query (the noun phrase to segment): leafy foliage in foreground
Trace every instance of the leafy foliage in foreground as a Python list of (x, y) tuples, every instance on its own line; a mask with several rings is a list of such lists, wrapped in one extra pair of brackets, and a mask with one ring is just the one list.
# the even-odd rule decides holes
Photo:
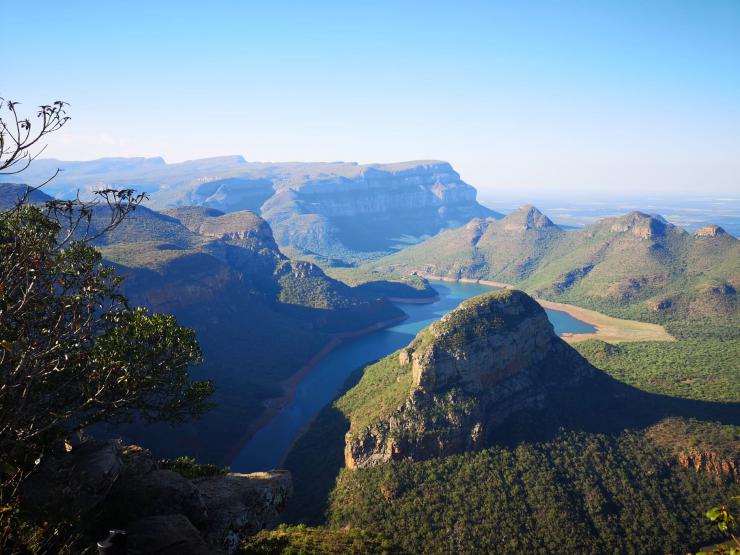
[(299, 555), (350, 554), (379, 554), (402, 553), (399, 549), (393, 547), (389, 542), (378, 535), (358, 529), (329, 528), (323, 527), (314, 528), (303, 525), (291, 526), (282, 525), (275, 530), (269, 531), (262, 531), (244, 541), (236, 553), (240, 555)]
[[(46, 546), (38, 550), (59, 551), (67, 530), (79, 515), (26, 515), (17, 511), (23, 483), (40, 468), (47, 455), (63, 445), (70, 449), (69, 436), (95, 423), (128, 421), (135, 417), (145, 421), (180, 422), (202, 414), (210, 405), (206, 402), (212, 391), (211, 383), (190, 380), (189, 367), (202, 357), (193, 331), (179, 326), (173, 316), (149, 313), (143, 309), (130, 310), (119, 290), (121, 278), (101, 263), (101, 256), (90, 244), (84, 228), (94, 208), (75, 200), (49, 203), (44, 210), (27, 204), (23, 198), (17, 206), (0, 214), (0, 509), (0, 549), (16, 550), (15, 543), (25, 544), (29, 538), (21, 536), (34, 518), (42, 519), (46, 531), (35, 542)], [(133, 198), (129, 192), (105, 191), (103, 195), (113, 210), (109, 228), (120, 222), (142, 197)]]
[[(480, 452), (415, 463), (394, 463), (353, 471), (342, 470), (331, 498), (331, 523), (336, 526), (352, 526), (376, 531), (408, 550), (429, 553), (474, 552), (502, 552), (597, 553), (622, 552), (647, 553), (684, 552), (688, 547), (710, 543), (717, 539), (716, 531), (703, 520), (703, 507), (720, 501), (727, 493), (727, 488), (696, 472), (672, 468), (662, 452), (637, 433), (627, 432), (615, 438), (598, 434), (568, 433), (551, 442), (536, 444), (523, 443), (514, 448), (493, 448)], [(737, 492), (740, 485), (728, 487)]]
[(740, 507), (740, 495), (733, 499), (735, 507), (732, 507), (724, 503), (709, 509), (706, 514), (707, 519), (716, 525), (719, 531), (731, 539), (721, 545), (716, 546), (710, 551), (701, 551), (700, 555), (708, 554), (727, 555), (738, 555), (740, 552), (740, 538), (738, 538), (737, 521), (738, 517), (736, 511), (737, 507)]

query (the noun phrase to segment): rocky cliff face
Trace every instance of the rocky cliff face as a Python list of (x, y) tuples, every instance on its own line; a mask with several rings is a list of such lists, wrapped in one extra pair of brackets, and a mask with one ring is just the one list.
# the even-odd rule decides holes
[(733, 483), (740, 483), (740, 436), (732, 426), (722, 427), (718, 424), (673, 417), (664, 419), (646, 430), (646, 437), (667, 452), (671, 465), (678, 465), (705, 475), (718, 482)]
[(679, 465), (685, 468), (694, 470), (707, 475), (712, 478), (721, 481), (740, 482), (740, 457), (723, 457), (718, 453), (713, 451), (709, 451), (692, 448), (678, 453), (676, 457)]
[(491, 437), (496, 427), (517, 411), (542, 407), (547, 397), (556, 390), (575, 386), (593, 373), (592, 367), (556, 335), (543, 309), (523, 292), (506, 290), (471, 299), (420, 333), (398, 356), (398, 364), (412, 374), (412, 389), (405, 402), (389, 415), (379, 419), (360, 429), (351, 429), (346, 436), (345, 461), (348, 468), (366, 467), (393, 460), (418, 460), (455, 453), (483, 446)]
[(476, 190), (461, 180), (459, 175), (447, 162), (424, 161), (399, 164), (360, 166), (355, 175), (307, 180), (277, 194), (281, 195), (287, 191), (297, 191), (296, 202), (303, 213), (318, 213), (327, 216), (355, 216), (363, 214), (373, 214), (404, 210), (431, 208), (452, 210), (456, 206), (464, 211), (476, 207)]
[(714, 237), (727, 234), (725, 230), (721, 227), (715, 224), (713, 224), (697, 229), (693, 234), (698, 237)]
[(223, 554), (235, 552), (242, 538), (255, 533), (273, 523), (284, 508), (292, 491), (292, 479), (287, 470), (244, 474), (215, 472), (201, 478), (187, 479), (153, 458), (150, 452), (137, 446), (123, 445), (114, 441), (101, 442), (89, 441), (73, 449), (71, 453), (62, 452), (46, 458), (38, 473), (24, 485), (23, 500), (25, 509), (36, 513), (40, 519), (65, 514), (68, 518), (77, 517), (85, 524), (92, 538), (104, 538), (108, 529), (122, 529), (127, 533), (127, 553), (144, 555), (185, 554)]
[(363, 252), (367, 255), (393, 251), (394, 242), (403, 237), (420, 237), (432, 235), (443, 229), (462, 225), (474, 217), (498, 216), (476, 202), (476, 190), (461, 179), (448, 163), (423, 161), (389, 165), (358, 166), (355, 172), (339, 176), (328, 176), (291, 183), (279, 189), (277, 193), (262, 206), (262, 213), (272, 226), (279, 244), (327, 257), (339, 256), (349, 251)]

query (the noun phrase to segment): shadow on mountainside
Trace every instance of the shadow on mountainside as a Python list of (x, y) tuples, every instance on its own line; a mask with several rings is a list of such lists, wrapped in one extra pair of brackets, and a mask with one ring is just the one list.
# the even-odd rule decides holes
[(489, 445), (511, 446), (524, 441), (548, 441), (560, 434), (563, 430), (610, 434), (619, 433), (626, 429), (644, 429), (668, 417), (680, 417), (740, 426), (740, 403), (724, 403), (694, 400), (646, 392), (617, 380), (595, 367), (593, 377), (581, 386), (556, 392), (551, 395), (541, 409), (517, 412), (491, 431)]

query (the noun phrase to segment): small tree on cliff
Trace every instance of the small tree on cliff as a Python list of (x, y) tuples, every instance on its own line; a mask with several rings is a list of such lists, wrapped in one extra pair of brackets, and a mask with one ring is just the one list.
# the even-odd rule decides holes
[[(0, 521), (0, 552), (12, 534), (12, 519), (17, 510), (19, 487), (55, 445), (63, 445), (71, 434), (97, 422), (117, 422), (137, 416), (146, 420), (178, 422), (201, 414), (207, 407), (207, 399), (213, 391), (210, 383), (190, 381), (187, 368), (202, 357), (193, 331), (179, 326), (173, 317), (129, 308), (119, 289), (122, 280), (102, 260), (90, 241), (118, 224), (146, 198), (129, 190), (103, 190), (91, 201), (50, 201), (40, 206), (32, 206), (28, 189), (11, 208), (0, 213)], [(0, 174), (17, 173), (38, 156), (29, 150), (46, 134), (60, 128), (67, 120), (62, 102), (42, 107), (38, 113), (39, 127), (35, 132), (30, 121), (18, 118), (15, 103), (0, 100)], [(91, 231), (91, 218), (98, 222), (103, 211), (105, 224)]]

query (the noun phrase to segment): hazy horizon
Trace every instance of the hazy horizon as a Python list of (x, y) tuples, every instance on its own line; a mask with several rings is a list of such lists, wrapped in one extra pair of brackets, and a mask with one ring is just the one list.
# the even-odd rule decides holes
[(366, 163), (438, 158), (450, 162), (464, 179), (486, 195), (506, 192), (595, 193), (740, 194), (740, 4), (729, 1), (702, 2), (532, 3), (522, 4), (468, 2), (452, 6), (440, 3), (378, 3), (355, 5), (327, 2), (307, 6), (293, 1), (264, 5), (216, 2), (203, 9), (199, 3), (179, 3), (176, 11), (164, 5), (136, 1), (125, 5), (70, 2), (61, 11), (51, 2), (33, 1), (3, 12), (6, 44), (23, 44), (23, 56), (8, 56), (0, 96), (19, 100), (30, 115), (35, 105), (59, 99), (70, 102), (71, 123), (52, 138), (44, 156), (65, 160), (88, 160), (103, 157), (160, 156), (171, 162), (237, 153), (252, 161), (313, 161), (342, 160)]

